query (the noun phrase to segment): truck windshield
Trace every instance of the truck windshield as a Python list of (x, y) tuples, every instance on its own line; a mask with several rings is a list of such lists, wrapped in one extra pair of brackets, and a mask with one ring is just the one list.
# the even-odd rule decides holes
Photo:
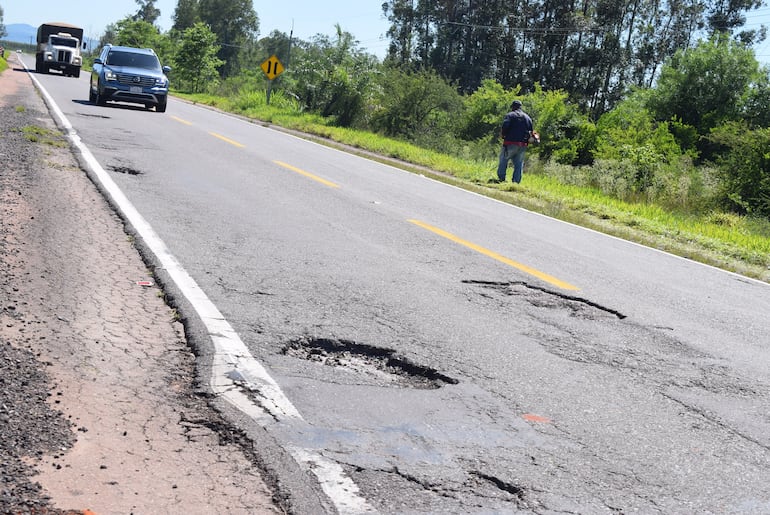
[(114, 51), (109, 53), (106, 64), (114, 66), (124, 66), (148, 69), (153, 70), (160, 70), (160, 64), (156, 56), (153, 55)]
[(63, 46), (68, 47), (77, 48), (78, 44), (77, 40), (69, 38), (57, 37), (51, 37), (51, 44), (55, 46)]

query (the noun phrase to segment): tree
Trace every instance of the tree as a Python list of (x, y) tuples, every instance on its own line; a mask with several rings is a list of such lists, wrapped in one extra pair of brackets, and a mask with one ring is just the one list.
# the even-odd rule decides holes
[(196, 22), (200, 21), (200, 17), (198, 11), (199, 0), (178, 0), (176, 8), (173, 17), (174, 23), (172, 29), (182, 32), (186, 29), (192, 27)]
[(766, 69), (761, 72), (758, 80), (751, 85), (742, 107), (742, 113), (743, 117), (752, 128), (770, 128), (770, 69)]
[(406, 138), (436, 145), (441, 143), (440, 139), (451, 133), (451, 127), (447, 119), (457, 116), (462, 107), (462, 99), (453, 86), (434, 71), (427, 70), (415, 72), (404, 71), (396, 68), (390, 68), (385, 71), (380, 88), (380, 95), (377, 101), (378, 109), (372, 116), (372, 128), (383, 132), (387, 135)]
[(736, 121), (742, 118), (742, 108), (751, 89), (761, 78), (758, 64), (751, 49), (729, 39), (724, 33), (700, 43), (693, 49), (678, 51), (663, 67), (654, 94), (650, 96), (650, 106), (657, 119), (663, 121), (676, 119), (695, 128), (700, 136), (705, 136), (714, 128), (731, 120)]
[(199, 22), (183, 31), (181, 42), (174, 58), (175, 65), (174, 70), (175, 77), (184, 84), (188, 86), (189, 90), (194, 93), (205, 91), (207, 87), (216, 84), (218, 77), (217, 68), (223, 64), (221, 60), (216, 57), (219, 48), (216, 44), (216, 35), (204, 24)]
[(217, 36), (220, 49), (217, 55), (224, 63), (220, 71), (221, 77), (228, 77), (237, 74), (241, 67), (241, 57), (255, 41), (259, 27), (259, 19), (253, 8), (252, 0), (200, 0), (198, 6), (198, 13), (201, 21), (207, 25)]
[(152, 24), (154, 24), (160, 16), (161, 12), (155, 5), (156, 0), (135, 0), (140, 7), (137, 13), (133, 16), (133, 20), (138, 21), (143, 21)]
[(155, 48), (158, 44), (161, 35), (157, 27), (150, 23), (142, 20), (136, 20), (131, 17), (127, 17), (115, 23), (112, 43), (116, 45), (143, 48)]
[(533, 91), (536, 83), (548, 90), (563, 90), (596, 118), (621, 100), (629, 86), (650, 87), (658, 77), (663, 62), (677, 51), (690, 47), (703, 31), (722, 32), (746, 45), (764, 38), (764, 30), (737, 32), (745, 22), (744, 12), (758, 7), (763, 0), (386, 0), (382, 9), (390, 23), (388, 34), (391, 41), (387, 61), (409, 69), (430, 68), (457, 85), (462, 92), (471, 93), (490, 77), (508, 89), (520, 85), (525, 93)]
[(727, 206), (738, 212), (770, 217), (770, 151), (770, 129), (759, 129), (750, 131), (743, 122), (733, 122), (714, 130), (712, 137), (716, 143), (728, 149), (721, 154), (718, 161), (723, 172), (724, 194), (724, 201)]
[[(353, 36), (336, 25), (336, 37), (332, 38), (324, 35), (317, 35), (311, 43), (301, 43), (294, 47), (291, 66), (285, 83), (300, 99), (307, 108), (328, 117), (332, 117), (339, 126), (350, 126), (363, 117), (372, 87), (374, 72), (377, 62), (375, 57), (361, 50)], [(286, 40), (271, 38), (270, 42), (276, 50), (281, 49)]]
[(0, 6), (0, 38), (6, 37), (7, 33), (3, 20), (4, 14), (2, 6)]

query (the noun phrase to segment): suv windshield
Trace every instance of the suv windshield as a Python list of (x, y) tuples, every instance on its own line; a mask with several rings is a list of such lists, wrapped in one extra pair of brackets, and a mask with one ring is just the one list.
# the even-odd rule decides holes
[(123, 66), (141, 68), (152, 70), (159, 70), (161, 69), (159, 61), (156, 56), (152, 55), (117, 51), (111, 51), (108, 56), (106, 64), (114, 66)]

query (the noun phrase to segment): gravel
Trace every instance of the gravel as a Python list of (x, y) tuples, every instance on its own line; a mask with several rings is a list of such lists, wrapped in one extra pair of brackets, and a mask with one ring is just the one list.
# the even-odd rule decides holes
[[(40, 144), (23, 129), (40, 125), (41, 113), (28, 110), (12, 96), (6, 96), (0, 103), (0, 276), (4, 278), (0, 287), (0, 513), (26, 514), (53, 513), (67, 513), (49, 507), (49, 499), (34, 480), (34, 469), (29, 463), (45, 455), (64, 451), (75, 442), (72, 425), (55, 408), (55, 388), (46, 372), (47, 364), (30, 351), (25, 331), (27, 308), (18, 294), (23, 278), (15, 275), (22, 257), (19, 250), (24, 242), (18, 240), (20, 222), (17, 210), (38, 164), (35, 146)], [(5, 73), (16, 73), (11, 69)]]

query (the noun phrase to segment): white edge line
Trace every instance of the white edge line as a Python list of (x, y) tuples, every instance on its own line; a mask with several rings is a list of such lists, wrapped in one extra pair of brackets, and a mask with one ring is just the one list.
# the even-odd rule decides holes
[[(59, 121), (71, 143), (80, 151), (84, 159), (120, 211), (154, 254), (159, 262), (199, 315), (208, 332), (214, 347), (214, 353), (210, 383), (213, 391), (240, 411), (259, 423), (265, 422), (270, 416), (279, 421), (293, 420), (303, 420), (301, 415), (267, 371), (251, 354), (238, 335), (212, 302), (171, 253), (152, 227), (140, 214), (82, 141), (67, 118), (44, 87), (19, 58), (19, 60)], [(299, 448), (288, 448), (293, 457), (316, 476), (323, 490), (341, 514), (371, 513), (375, 511), (359, 493), (359, 488), (345, 473), (339, 464), (311, 450)], [(259, 406), (245, 394), (242, 386), (260, 396)], [(237, 383), (230, 377), (234, 371), (239, 378)]]

